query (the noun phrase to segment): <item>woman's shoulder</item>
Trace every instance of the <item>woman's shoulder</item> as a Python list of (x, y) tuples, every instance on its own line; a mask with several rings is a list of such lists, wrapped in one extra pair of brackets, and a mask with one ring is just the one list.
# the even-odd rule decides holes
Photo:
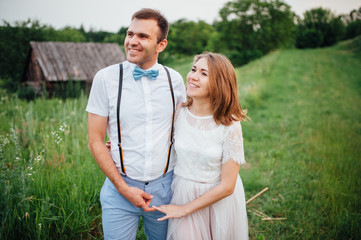
[(242, 129), (241, 122), (239, 121), (232, 121), (229, 126), (223, 125), (224, 127), (224, 136), (226, 137), (230, 135), (238, 135), (242, 136)]
[(182, 103), (178, 103), (180, 104), (177, 104), (175, 114), (175, 120), (177, 120), (180, 114), (184, 114), (184, 113), (187, 108), (188, 107), (183, 106)]
[(232, 129), (236, 129), (241, 128), (239, 129), (243, 128), (241, 126), (241, 121), (231, 121), (229, 125), (222, 125), (224, 126), (226, 130)]

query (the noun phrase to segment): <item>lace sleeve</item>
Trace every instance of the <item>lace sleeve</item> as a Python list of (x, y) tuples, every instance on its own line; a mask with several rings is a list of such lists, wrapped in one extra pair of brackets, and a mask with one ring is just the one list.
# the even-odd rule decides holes
[(242, 128), (240, 122), (234, 122), (232, 125), (225, 127), (225, 133), (223, 141), (223, 147), (222, 164), (228, 161), (228, 160), (232, 160), (236, 162), (241, 165), (246, 163), (244, 157), (243, 137), (242, 132)]

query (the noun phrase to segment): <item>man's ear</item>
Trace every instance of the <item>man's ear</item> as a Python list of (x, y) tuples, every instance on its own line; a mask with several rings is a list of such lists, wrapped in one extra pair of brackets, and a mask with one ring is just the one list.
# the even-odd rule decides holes
[(165, 39), (164, 39), (160, 41), (157, 46), (157, 52), (159, 53), (161, 52), (166, 48), (167, 44), (167, 40)]

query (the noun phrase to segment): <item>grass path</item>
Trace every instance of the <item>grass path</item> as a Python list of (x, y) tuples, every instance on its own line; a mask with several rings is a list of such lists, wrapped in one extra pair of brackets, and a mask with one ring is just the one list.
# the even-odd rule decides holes
[[(244, 123), (245, 147), (246, 155), (249, 165), (240, 172), (246, 188), (246, 197), (250, 197), (267, 186), (271, 189), (248, 206), (252, 238), (279, 239), (299, 238), (304, 239), (355, 239), (360, 237), (361, 211), (360, 173), (361, 169), (361, 113), (360, 109), (361, 99), (361, 61), (346, 50), (346, 46), (340, 45), (332, 48), (311, 50), (283, 50), (269, 55), (238, 70), (242, 99), (253, 121)], [(282, 221), (262, 221), (257, 214), (257, 210), (271, 217), (283, 217), (288, 219)]]

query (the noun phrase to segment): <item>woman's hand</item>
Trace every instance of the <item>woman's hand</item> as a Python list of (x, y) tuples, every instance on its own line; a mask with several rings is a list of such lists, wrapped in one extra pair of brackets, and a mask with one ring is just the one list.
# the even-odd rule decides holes
[(110, 152), (111, 148), (111, 142), (112, 141), (108, 140), (105, 145), (108, 149)]
[(171, 218), (180, 218), (186, 216), (187, 214), (184, 206), (172, 205), (162, 205), (158, 207), (153, 206), (155, 209), (167, 215), (163, 217), (156, 220), (161, 221)]

